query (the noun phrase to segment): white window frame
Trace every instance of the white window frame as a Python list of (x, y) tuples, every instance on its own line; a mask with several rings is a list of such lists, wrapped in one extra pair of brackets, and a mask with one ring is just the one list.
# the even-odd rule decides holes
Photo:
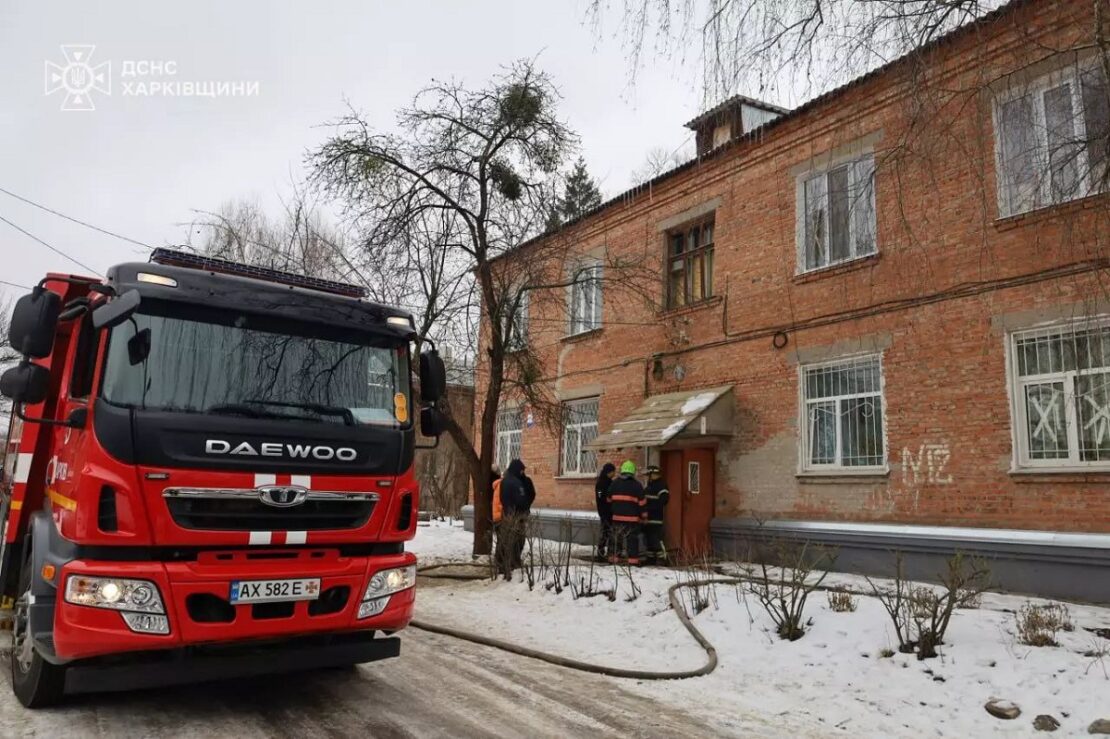
[[(1031, 81), (1008, 88), (994, 98), (992, 109), (994, 140), (997, 199), (1000, 219), (1055, 206), (1094, 194), (1089, 174), (1091, 169), (1086, 144), (1082, 145), (1076, 161), (1079, 168), (1080, 181), (1072, 195), (1056, 200), (1053, 190), (1050, 163), (1047, 157), (1049, 149), (1044, 96), (1046, 92), (1066, 83), (1070, 85), (1073, 114), (1073, 123), (1077, 142), (1087, 142), (1086, 121), (1080, 75), (1098, 71), (1095, 61), (1072, 62), (1072, 63), (1041, 75)], [(1014, 204), (1009, 201), (1009, 184), (1003, 158), (1001, 110), (1004, 105), (1027, 96), (1032, 96), (1034, 103), (1034, 123), (1037, 140), (1036, 164), (1040, 180), (1031, 205)]]
[[(850, 476), (887, 474), (889, 470), (887, 407), (885, 392), (885, 370), (882, 353), (871, 352), (839, 357), (833, 360), (800, 365), (798, 369), (799, 423), (799, 452), (798, 475), (843, 475)], [(841, 366), (872, 359), (877, 360), (879, 368), (879, 392), (858, 393), (814, 399), (813, 403), (836, 401), (838, 408), (841, 400), (878, 396), (881, 403), (882, 463), (877, 465), (842, 465), (843, 441), (839, 420), (836, 426), (837, 438), (835, 457), (837, 461), (831, 464), (814, 464), (810, 462), (810, 442), (811, 432), (809, 414), (810, 402), (806, 394), (806, 371)]]
[[(869, 148), (849, 155), (837, 157), (828, 162), (797, 175), (795, 182), (796, 196), (796, 238), (797, 260), (796, 274), (812, 273), (876, 255), (879, 251), (877, 226), (875, 160), (873, 151)], [(847, 166), (849, 196), (848, 255), (834, 261), (831, 256), (831, 250), (826, 242), (826, 257), (824, 263), (808, 266), (807, 252), (810, 226), (808, 215), (807, 183), (814, 181), (824, 202), (822, 219), (827, 243), (829, 239), (828, 177), (831, 173)], [(859, 238), (862, 227), (860, 220), (864, 213), (870, 216), (870, 244), (861, 244)], [(850, 194), (859, 192), (861, 187), (865, 188), (866, 200), (853, 199)], [(866, 172), (870, 172), (870, 184), (861, 185), (861, 181)]]
[[(519, 295), (519, 302), (516, 312), (510, 317), (507, 313), (503, 318), (503, 338), (506, 351), (511, 352), (521, 351), (528, 346), (530, 292), (524, 289)], [(507, 310), (511, 308), (513, 297), (508, 295), (503, 309)]]
[[(1059, 322), (1008, 333), (1005, 338), (1005, 348), (1007, 383), (1010, 400), (1013, 459), (1011, 472), (1072, 473), (1088, 471), (1110, 471), (1110, 460), (1086, 461), (1080, 459), (1079, 434), (1077, 411), (1073, 400), (1075, 396), (1075, 382), (1082, 371), (1071, 370), (1023, 376), (1019, 374), (1018, 342), (1022, 339), (1065, 334), (1079, 330), (1110, 327), (1110, 314)], [(1025, 400), (1025, 386), (1060, 381), (1064, 383), (1064, 411), (1069, 455), (1067, 459), (1034, 459), (1030, 456), (1028, 432), (1028, 409)]]
[(597, 330), (602, 327), (602, 310), (603, 298), (602, 265), (598, 258), (583, 259), (574, 265), (567, 276), (571, 282), (567, 289), (568, 336), (573, 336)]
[[(600, 396), (593, 397), (576, 399), (564, 402), (564, 418), (560, 449), (560, 474), (564, 477), (591, 477), (596, 474), (597, 456), (595, 452), (582, 453), (581, 442), (584, 430), (592, 428), (593, 434), (591, 439), (596, 438), (599, 428)], [(576, 408), (591, 406), (596, 410), (592, 421), (572, 421)], [(567, 463), (568, 450), (572, 444), (576, 450), (576, 465), (571, 469)], [(587, 462), (592, 458), (592, 464), (582, 464), (585, 455)]]
[[(495, 462), (503, 473), (514, 456), (518, 457), (522, 454), (523, 424), (523, 410), (519, 407), (499, 409), (497, 416), (497, 422), (495, 434)], [(510, 415), (516, 415), (516, 424), (510, 424)], [(513, 452), (514, 447), (516, 451), (515, 456)]]

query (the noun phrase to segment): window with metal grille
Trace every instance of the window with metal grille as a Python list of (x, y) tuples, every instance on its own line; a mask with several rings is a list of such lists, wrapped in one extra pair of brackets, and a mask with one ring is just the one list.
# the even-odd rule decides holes
[(598, 422), (599, 398), (592, 398), (568, 402), (564, 406), (564, 424), (562, 437), (562, 474), (570, 476), (576, 475), (589, 476), (596, 472), (597, 462), (596, 453), (585, 449), (586, 445), (593, 441), (598, 436)]
[(700, 494), (700, 462), (688, 462), (688, 490), (690, 494)]
[(675, 308), (705, 300), (713, 296), (714, 219), (710, 218), (668, 233), (667, 238), (667, 308)]
[(849, 469), (854, 471), (883, 468), (886, 462), (883, 411), (881, 357), (876, 355), (802, 367), (802, 390), (804, 398), (804, 433), (802, 437), (802, 465), (805, 470), (828, 470)]
[(1110, 467), (1110, 319), (1095, 322), (1086, 321), (1064, 326), (1017, 333), (1012, 338), (1013, 359), (1011, 366), (1016, 376), (1012, 383), (1017, 431), (1018, 464), (1033, 467)]
[(801, 239), (798, 272), (818, 269), (876, 253), (874, 189), (874, 159), (871, 154), (853, 161), (844, 162), (820, 172), (805, 175), (799, 193), (801, 198), (798, 204)]
[(496, 444), (495, 461), (502, 473), (506, 470), (510, 461), (515, 458), (520, 458), (522, 446), (523, 415), (521, 408), (511, 408), (498, 411), (496, 430)]
[(1093, 63), (1072, 64), (1043, 76), (1028, 84), (1007, 89), (995, 102), (994, 113), (999, 209), (1001, 216), (1008, 216), (1086, 196), (1100, 190), (1107, 167), (1107, 140), (1110, 133), (1110, 106), (1105, 75), (1099, 66)]
[(568, 334), (575, 335), (601, 328), (602, 286), (602, 268), (600, 262), (595, 259), (582, 262), (573, 267), (570, 277), (572, 282), (568, 290)]

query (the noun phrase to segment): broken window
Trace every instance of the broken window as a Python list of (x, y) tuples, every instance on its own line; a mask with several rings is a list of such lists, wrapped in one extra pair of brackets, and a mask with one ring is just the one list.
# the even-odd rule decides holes
[(705, 300), (713, 296), (714, 220), (711, 218), (669, 233), (667, 239), (667, 308), (675, 308)]
[(1015, 407), (1019, 425), (1019, 463), (1031, 466), (1071, 466), (1110, 465), (1110, 324), (1085, 322), (1066, 327), (1023, 332), (1013, 337), (1014, 366), (1017, 373)]
[(602, 267), (599, 261), (595, 259), (579, 263), (572, 269), (570, 277), (572, 282), (569, 288), (568, 300), (569, 334), (576, 335), (601, 328), (602, 286)]

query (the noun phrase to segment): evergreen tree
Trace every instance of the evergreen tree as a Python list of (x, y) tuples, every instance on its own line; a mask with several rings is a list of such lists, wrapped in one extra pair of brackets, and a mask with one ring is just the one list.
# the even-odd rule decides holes
[(584, 159), (580, 157), (576, 162), (566, 181), (563, 196), (552, 210), (547, 223), (547, 230), (553, 230), (566, 222), (576, 219), (600, 205), (602, 201), (601, 192), (587, 171)]

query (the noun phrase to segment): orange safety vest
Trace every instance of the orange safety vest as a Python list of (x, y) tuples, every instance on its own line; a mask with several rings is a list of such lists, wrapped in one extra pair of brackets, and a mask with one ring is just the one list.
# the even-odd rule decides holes
[(493, 482), (492, 491), (492, 518), (494, 523), (500, 522), (502, 518), (502, 504), (500, 496), (501, 479), (498, 479)]

